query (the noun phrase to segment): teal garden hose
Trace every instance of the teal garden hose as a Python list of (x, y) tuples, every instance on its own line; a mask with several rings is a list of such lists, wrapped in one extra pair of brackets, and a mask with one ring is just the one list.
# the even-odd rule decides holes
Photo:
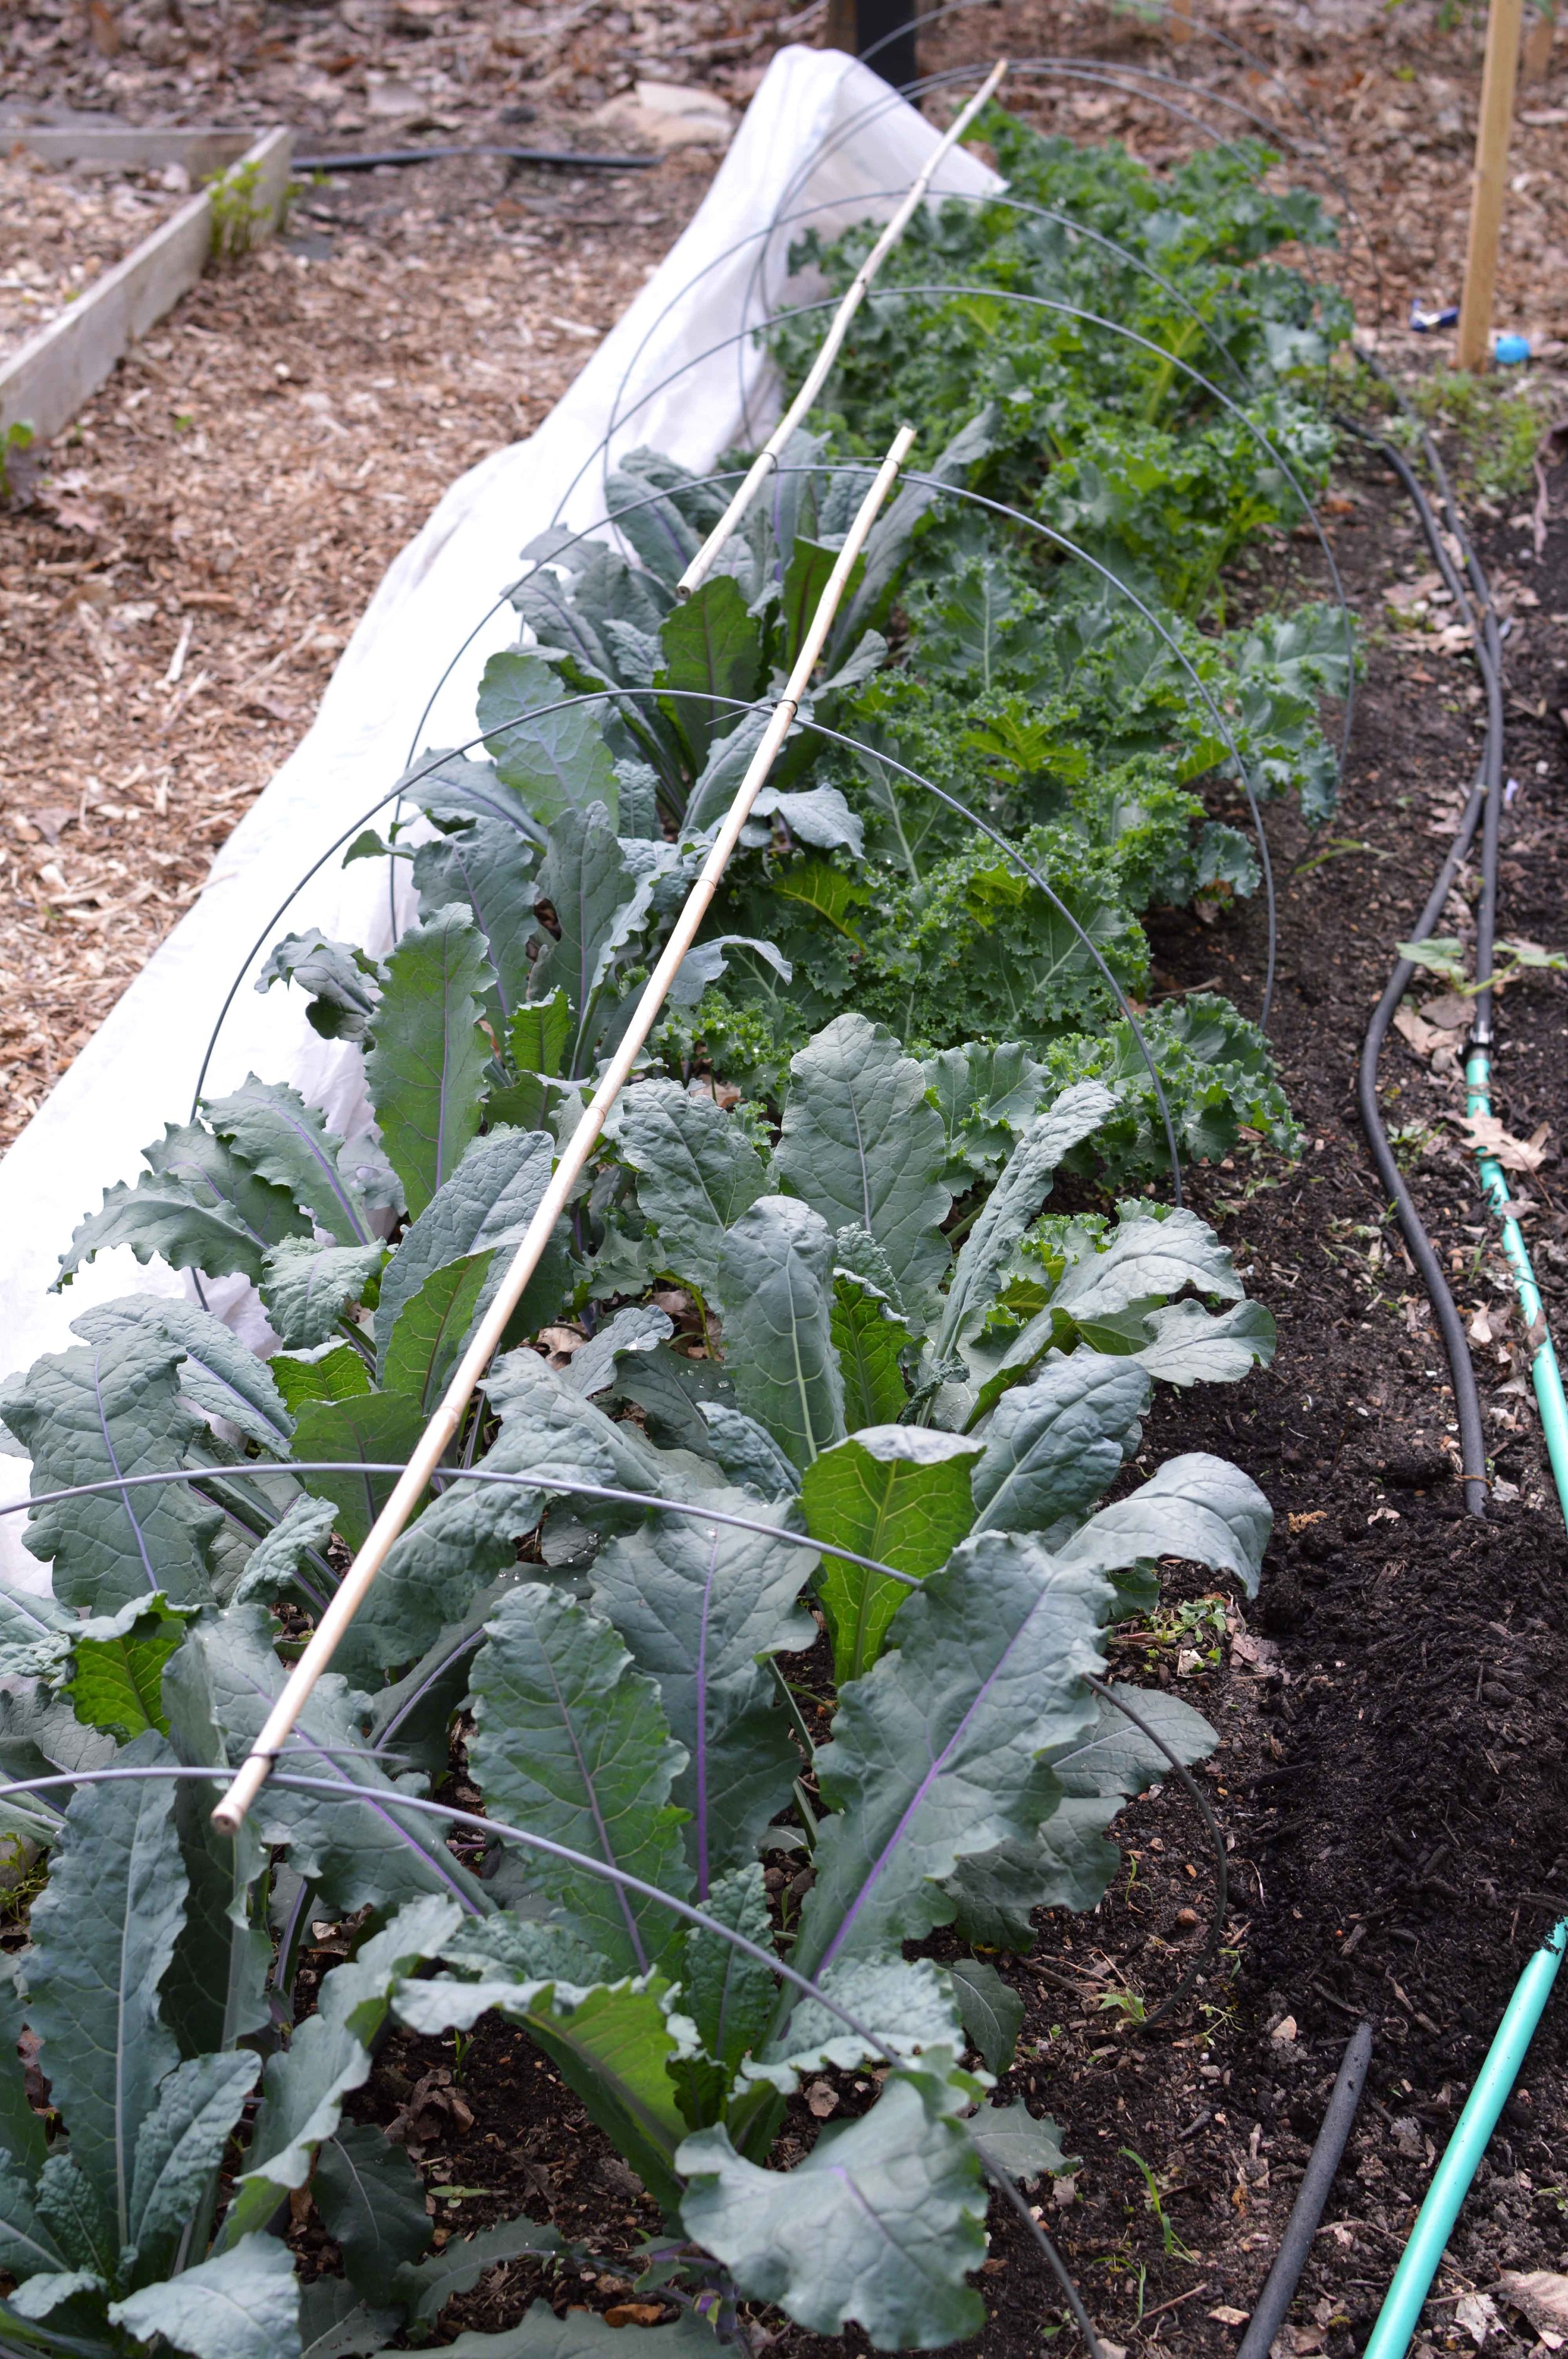
[(1568, 1928), (1568, 1919), (1560, 1920), (1522, 1973), (1475, 2085), (1434, 2175), (1366, 2350), (1363, 2359), (1403, 2359), (1448, 2238), (1495, 2125), (1509, 2094), (1561, 1965)]

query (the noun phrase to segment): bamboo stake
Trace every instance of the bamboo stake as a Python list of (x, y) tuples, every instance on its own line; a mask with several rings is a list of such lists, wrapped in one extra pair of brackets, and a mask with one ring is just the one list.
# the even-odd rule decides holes
[(1523, 0), (1489, 0), (1485, 60), (1465, 274), (1455, 353), (1456, 366), (1473, 372), (1485, 366), (1489, 356), (1497, 266), (1520, 39)]
[(915, 436), (908, 426), (901, 429), (862, 502), (830, 574), (795, 668), (620, 1045), (565, 1149), (492, 1304), (412, 1455), (269, 1713), (252, 1751), (211, 1815), (213, 1826), (231, 1836), (238, 1832), (312, 1692), (461, 1424), (466, 1409), (600, 1137), (605, 1119), (632, 1070), (711, 901), (752, 808), (793, 723), (865, 540)]
[(878, 271), (925, 198), (937, 168), (997, 89), (1008, 69), (1006, 60), (998, 60), (982, 86), (952, 124), (892, 215), (844, 297), (804, 384), (758, 454), (718, 524), (713, 528), (676, 584), (677, 596), (688, 597), (708, 576), (721, 549), (751, 508), (764, 480), (777, 466), (779, 456), (797, 425), (809, 410), (830, 371), (855, 317)]

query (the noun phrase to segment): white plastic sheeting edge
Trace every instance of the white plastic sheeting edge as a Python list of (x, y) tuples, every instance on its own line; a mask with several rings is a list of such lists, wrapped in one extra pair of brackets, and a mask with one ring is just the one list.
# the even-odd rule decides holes
[[(384, 953), (392, 941), (384, 864), (330, 860), (292, 901), (300, 874), (395, 781), (439, 670), (519, 570), (519, 551), (554, 519), (566, 487), (585, 470), (560, 518), (578, 530), (602, 517), (602, 471), (592, 456), (614, 418), (613, 453), (649, 444), (700, 472), (741, 439), (755, 439), (767, 407), (766, 361), (751, 338), (712, 352), (763, 313), (760, 285), (776, 292), (792, 228), (754, 235), (806, 208), (825, 234), (892, 206), (925, 161), (938, 135), (866, 68), (838, 52), (788, 48), (776, 56), (699, 211), (651, 280), (536, 433), (461, 476), (385, 575), (330, 680), (313, 727), (219, 853), (200, 897), (134, 983), (0, 1163), (0, 1374), (23, 1370), (40, 1353), (72, 1348), (70, 1321), (92, 1305), (135, 1291), (189, 1295), (189, 1281), (157, 1262), (143, 1267), (124, 1247), (102, 1256), (58, 1295), (48, 1291), (73, 1229), (113, 1183), (139, 1176), (142, 1147), (168, 1124), (184, 1124), (211, 1027), (240, 961), (254, 941), (312, 925)], [(294, 1083), (345, 1132), (365, 1117), (360, 1054), (310, 1030), (301, 994), (279, 985), (259, 995), (247, 974), (223, 1026), (206, 1090), (219, 1096), (251, 1073)], [(438, 701), (422, 742), (448, 745), (472, 736), (475, 690), (487, 655), (515, 639), (515, 615), (505, 605), (478, 633)], [(46, 1570), (21, 1547), (24, 1516), (0, 1517), (0, 1573), (30, 1590), (47, 1586)], [(935, 191), (979, 195), (1001, 185), (977, 159), (957, 150), (937, 170)], [(240, 1280), (204, 1281), (209, 1301), (244, 1332), (256, 1318), (254, 1294)], [(0, 1456), (0, 1499), (26, 1495), (27, 1462)]]

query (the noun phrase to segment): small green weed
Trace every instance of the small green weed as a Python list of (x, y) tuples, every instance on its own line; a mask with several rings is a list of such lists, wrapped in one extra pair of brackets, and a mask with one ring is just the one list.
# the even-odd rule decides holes
[(1300, 877), (1326, 864), (1348, 856), (1361, 854), (1381, 859), (1390, 856), (1389, 853), (1361, 840), (1346, 837), (1335, 837), (1325, 840), (1323, 848), (1311, 857), (1301, 862), (1292, 872), (1293, 876)]
[(1157, 1608), (1126, 1635), (1146, 1652), (1146, 1659), (1152, 1667), (1162, 1656), (1174, 1652), (1177, 1657), (1196, 1656), (1196, 1665), (1189, 1661), (1184, 1669), (1217, 1668), (1226, 1627), (1226, 1600), (1217, 1593)]
[(1123, 1988), (1100, 1995), (1097, 2003), (1101, 2011), (1119, 2012), (1126, 2023), (1142, 2025), (1147, 2019), (1146, 2004), (1141, 1995), (1129, 1988)]
[(1407, 389), (1412, 406), (1446, 446), (1444, 455), (1454, 468), (1460, 493), (1503, 501), (1530, 487), (1534, 457), (1548, 420), (1532, 381), (1444, 370), (1416, 379)]
[(0, 439), (0, 500), (7, 501), (14, 495), (8, 463), (9, 460), (30, 448), (35, 439), (33, 428), (24, 420), (14, 421)]
[[(1399, 956), (1437, 975), (1454, 991), (1467, 996), (1478, 993), (1484, 983), (1467, 980), (1465, 948), (1457, 938), (1428, 937), (1421, 940), (1396, 944)], [(1497, 941), (1493, 973), (1485, 981), (1498, 994), (1527, 973), (1544, 971), (1568, 973), (1568, 956), (1527, 941)]]
[(232, 263), (243, 257), (258, 243), (267, 221), (267, 206), (257, 200), (261, 166), (253, 159), (222, 173), (209, 184), (211, 226), (211, 253), (215, 261)]
[(1399, 1167), (1402, 1171), (1411, 1172), (1441, 1142), (1442, 1135), (1433, 1125), (1417, 1119), (1390, 1130), (1388, 1134)]
[(0, 1844), (0, 1876), (15, 1879), (0, 1886), (0, 1923), (15, 1925), (26, 1922), (34, 1898), (45, 1888), (49, 1879), (47, 1857), (35, 1853), (20, 1835), (14, 1835)]
[(1163, 2197), (1170, 2188), (1162, 2189), (1152, 2169), (1136, 2150), (1123, 2146), (1119, 2150), (1122, 2157), (1134, 2164), (1143, 2178), (1149, 2207), (1160, 2227), (1165, 2257), (1191, 2263), (1194, 2256), (1178, 2234), (1164, 2207)]

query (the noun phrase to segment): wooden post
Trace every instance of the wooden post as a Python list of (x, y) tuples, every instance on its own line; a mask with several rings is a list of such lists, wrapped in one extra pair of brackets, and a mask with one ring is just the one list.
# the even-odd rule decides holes
[(1168, 0), (1165, 17), (1165, 29), (1168, 38), (1174, 43), (1184, 43), (1193, 38), (1192, 0)]
[(1550, 72), (1554, 29), (1554, 16), (1550, 6), (1539, 4), (1524, 36), (1521, 55), (1521, 79), (1528, 84), (1546, 82)]
[(856, 0), (827, 0), (825, 47), (854, 54), (857, 45)]
[(1458, 367), (1476, 372), (1488, 361), (1498, 256), (1522, 21), (1522, 0), (1489, 0), (1487, 40), (1465, 274), (1455, 357)]
[(873, 71), (895, 88), (903, 89), (915, 81), (918, 71), (916, 52), (916, 16), (920, 12), (919, 0), (855, 0), (857, 32), (854, 47), (857, 54), (866, 59)]

